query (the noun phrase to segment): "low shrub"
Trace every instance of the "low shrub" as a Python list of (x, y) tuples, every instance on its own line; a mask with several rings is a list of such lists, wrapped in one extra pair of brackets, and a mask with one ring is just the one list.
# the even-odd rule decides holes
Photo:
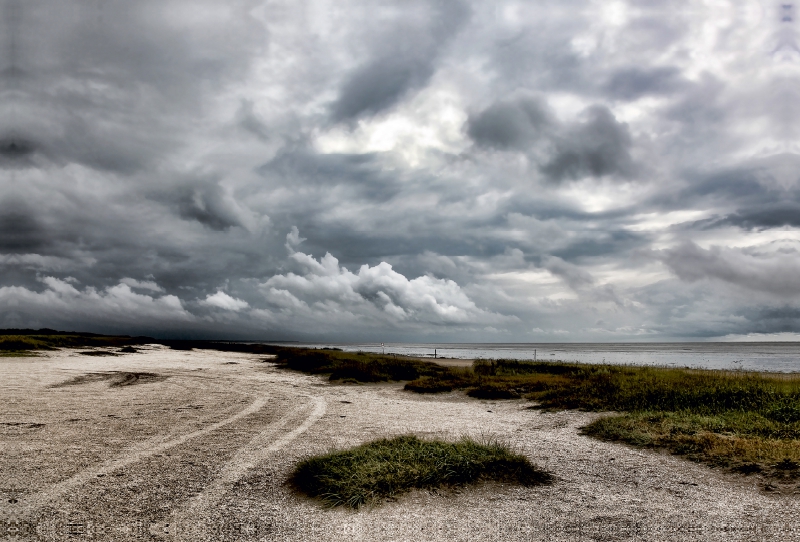
[(273, 361), (286, 368), (313, 374), (330, 374), (330, 380), (354, 380), (360, 382), (370, 382), (415, 380), (424, 377), (447, 377), (448, 369), (434, 363), (407, 358), (357, 352), (353, 353), (327, 349), (323, 350), (295, 348), (284, 348), (277, 352), (276, 357)]
[(467, 393), (468, 396), (475, 398), (488, 400), (497, 399), (512, 399), (519, 398), (520, 394), (517, 390), (510, 388), (502, 383), (487, 382), (480, 385), (479, 387), (470, 389)]
[(354, 361), (347, 361), (337, 365), (332, 371), (329, 378), (331, 380), (347, 379), (362, 382), (377, 382), (386, 381), (391, 378), (381, 370), (384, 368), (376, 364), (360, 361), (352, 360)]
[(405, 384), (404, 389), (418, 393), (436, 393), (449, 392), (453, 390), (453, 386), (451, 381), (441, 380), (429, 377), (423, 377), (411, 381)]

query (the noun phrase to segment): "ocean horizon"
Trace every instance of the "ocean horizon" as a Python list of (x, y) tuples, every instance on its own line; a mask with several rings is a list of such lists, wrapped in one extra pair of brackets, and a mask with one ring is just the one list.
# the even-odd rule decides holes
[(753, 371), (782, 372), (800, 372), (800, 342), (681, 342), (659, 343), (411, 343), (395, 342), (391, 343), (359, 342), (348, 343), (326, 342), (262, 341), (267, 344), (280, 344), (312, 348), (339, 348), (345, 351), (358, 351), (435, 358), (478, 359), (505, 359), (599, 363)]

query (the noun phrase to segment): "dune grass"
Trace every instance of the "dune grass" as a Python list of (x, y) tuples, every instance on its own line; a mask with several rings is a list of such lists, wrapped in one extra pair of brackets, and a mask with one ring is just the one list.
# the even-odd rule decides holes
[(472, 396), (498, 398), (504, 393), (536, 401), (542, 409), (577, 409), (589, 411), (612, 411), (616, 414), (595, 421), (583, 429), (584, 433), (605, 440), (624, 442), (634, 446), (664, 449), (687, 458), (745, 473), (762, 472), (773, 478), (796, 479), (800, 474), (800, 375), (792, 375), (730, 371), (558, 363), (499, 362), (475, 364), (476, 385), (467, 393)]
[(37, 352), (33, 350), (0, 350), (0, 358), (23, 358), (21, 357), (30, 358), (34, 358), (40, 356)]
[(61, 332), (47, 329), (35, 331), (31, 330), (0, 330), (0, 352), (7, 353), (20, 352), (46, 351), (61, 348), (104, 347), (118, 347), (128, 345), (145, 344), (156, 340), (146, 337), (112, 336), (82, 333)]
[(800, 465), (800, 427), (796, 424), (788, 424), (774, 421), (752, 412), (727, 411), (712, 415), (702, 415), (687, 411), (672, 412), (652, 411), (636, 411), (602, 418), (583, 428), (584, 433), (605, 440), (624, 442), (635, 446), (665, 449), (673, 453), (698, 461), (744, 473), (762, 472), (773, 478), (796, 479)]
[(404, 389), (419, 393), (435, 393), (463, 390), (473, 398), (491, 400), (523, 398), (535, 402), (537, 408), (548, 410), (574, 409), (599, 412), (615, 412), (585, 427), (584, 433), (600, 439), (623, 442), (634, 446), (664, 449), (697, 461), (742, 472), (762, 472), (777, 478), (800, 478), (800, 375), (637, 366), (597, 365), (560, 362), (530, 362), (514, 360), (475, 361), (471, 368), (444, 367), (428, 362), (368, 354), (301, 350), (279, 354), (279, 362), (287, 367), (314, 373), (329, 373), (332, 380), (346, 377), (354, 381), (371, 382), (391, 380), (408, 380)]
[(298, 464), (290, 479), (291, 484), (306, 495), (319, 499), (329, 506), (345, 506), (353, 508), (377, 504), (385, 500), (394, 498), (412, 489), (429, 489), (458, 486), (489, 480), (526, 485), (551, 483), (551, 476), (533, 465), (525, 456), (516, 454), (498, 442), (481, 443), (465, 438), (453, 443), (437, 440), (423, 440), (413, 436), (402, 436), (389, 439), (381, 439), (351, 449), (305, 459)]
[(22, 352), (38, 350), (52, 350), (53, 348), (44, 337), (28, 336), (6, 335), (8, 336), (0, 336), (0, 351), (7, 352)]
[(435, 378), (439, 381), (448, 380), (452, 376), (448, 368), (429, 362), (403, 357), (396, 358), (392, 356), (346, 352), (334, 350), (283, 348), (276, 351), (275, 362), (286, 368), (313, 374), (328, 374), (331, 381), (342, 380), (357, 382), (376, 382), (413, 380), (424, 377)]

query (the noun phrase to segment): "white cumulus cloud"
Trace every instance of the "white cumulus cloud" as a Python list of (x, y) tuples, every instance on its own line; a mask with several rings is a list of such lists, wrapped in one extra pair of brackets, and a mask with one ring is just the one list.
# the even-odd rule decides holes
[(233, 297), (220, 290), (214, 294), (208, 295), (205, 300), (199, 302), (204, 305), (215, 307), (231, 311), (238, 311), (243, 310), (249, 307), (249, 304), (245, 301)]
[(318, 260), (303, 252), (293, 252), (289, 257), (301, 271), (276, 275), (263, 282), (260, 287), (268, 303), (276, 309), (294, 316), (330, 315), (337, 314), (340, 319), (402, 324), (468, 325), (506, 322), (507, 317), (479, 308), (467, 295), (456, 282), (426, 275), (411, 279), (395, 271), (389, 263), (382, 262), (374, 266), (362, 265), (355, 273), (339, 265), (339, 261), (329, 253)]
[(164, 289), (155, 282), (153, 281), (139, 281), (132, 278), (127, 278), (127, 277), (120, 280), (120, 283), (135, 288), (142, 289), (155, 292), (164, 292)]
[(44, 322), (69, 327), (77, 320), (90, 321), (107, 330), (147, 321), (154, 325), (174, 324), (193, 321), (195, 317), (184, 309), (179, 298), (173, 295), (162, 295), (158, 297), (134, 292), (128, 284), (122, 283), (103, 289), (91, 287), (79, 289), (67, 281), (48, 276), (41, 279), (46, 288), (39, 292), (20, 286), (8, 286), (0, 288), (0, 306), (4, 307), (1, 325), (12, 328), (23, 315), (27, 316), (24, 321), (28, 323)]

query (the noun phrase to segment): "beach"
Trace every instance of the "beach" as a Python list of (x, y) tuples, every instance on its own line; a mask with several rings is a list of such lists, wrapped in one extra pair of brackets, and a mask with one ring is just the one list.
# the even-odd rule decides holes
[[(569, 411), (542, 413), (523, 400), (485, 401), (472, 399), (459, 392), (428, 396), (403, 392), (401, 384), (336, 385), (323, 378), (277, 368), (264, 356), (208, 350), (180, 351), (153, 344), (128, 355), (89, 356), (67, 349), (0, 361), (4, 401), (0, 430), (4, 432), (0, 469), (4, 474), (1, 515), (21, 540), (325, 540), (800, 540), (800, 502), (796, 496), (765, 491), (759, 475), (734, 475), (662, 453), (603, 442), (581, 435), (580, 428), (603, 414)], [(492, 483), (440, 491), (415, 491), (380, 506), (358, 510), (329, 509), (292, 491), (285, 483), (294, 465), (303, 457), (403, 433), (451, 440), (465, 436), (500, 439), (555, 476), (553, 485), (525, 487)]]

